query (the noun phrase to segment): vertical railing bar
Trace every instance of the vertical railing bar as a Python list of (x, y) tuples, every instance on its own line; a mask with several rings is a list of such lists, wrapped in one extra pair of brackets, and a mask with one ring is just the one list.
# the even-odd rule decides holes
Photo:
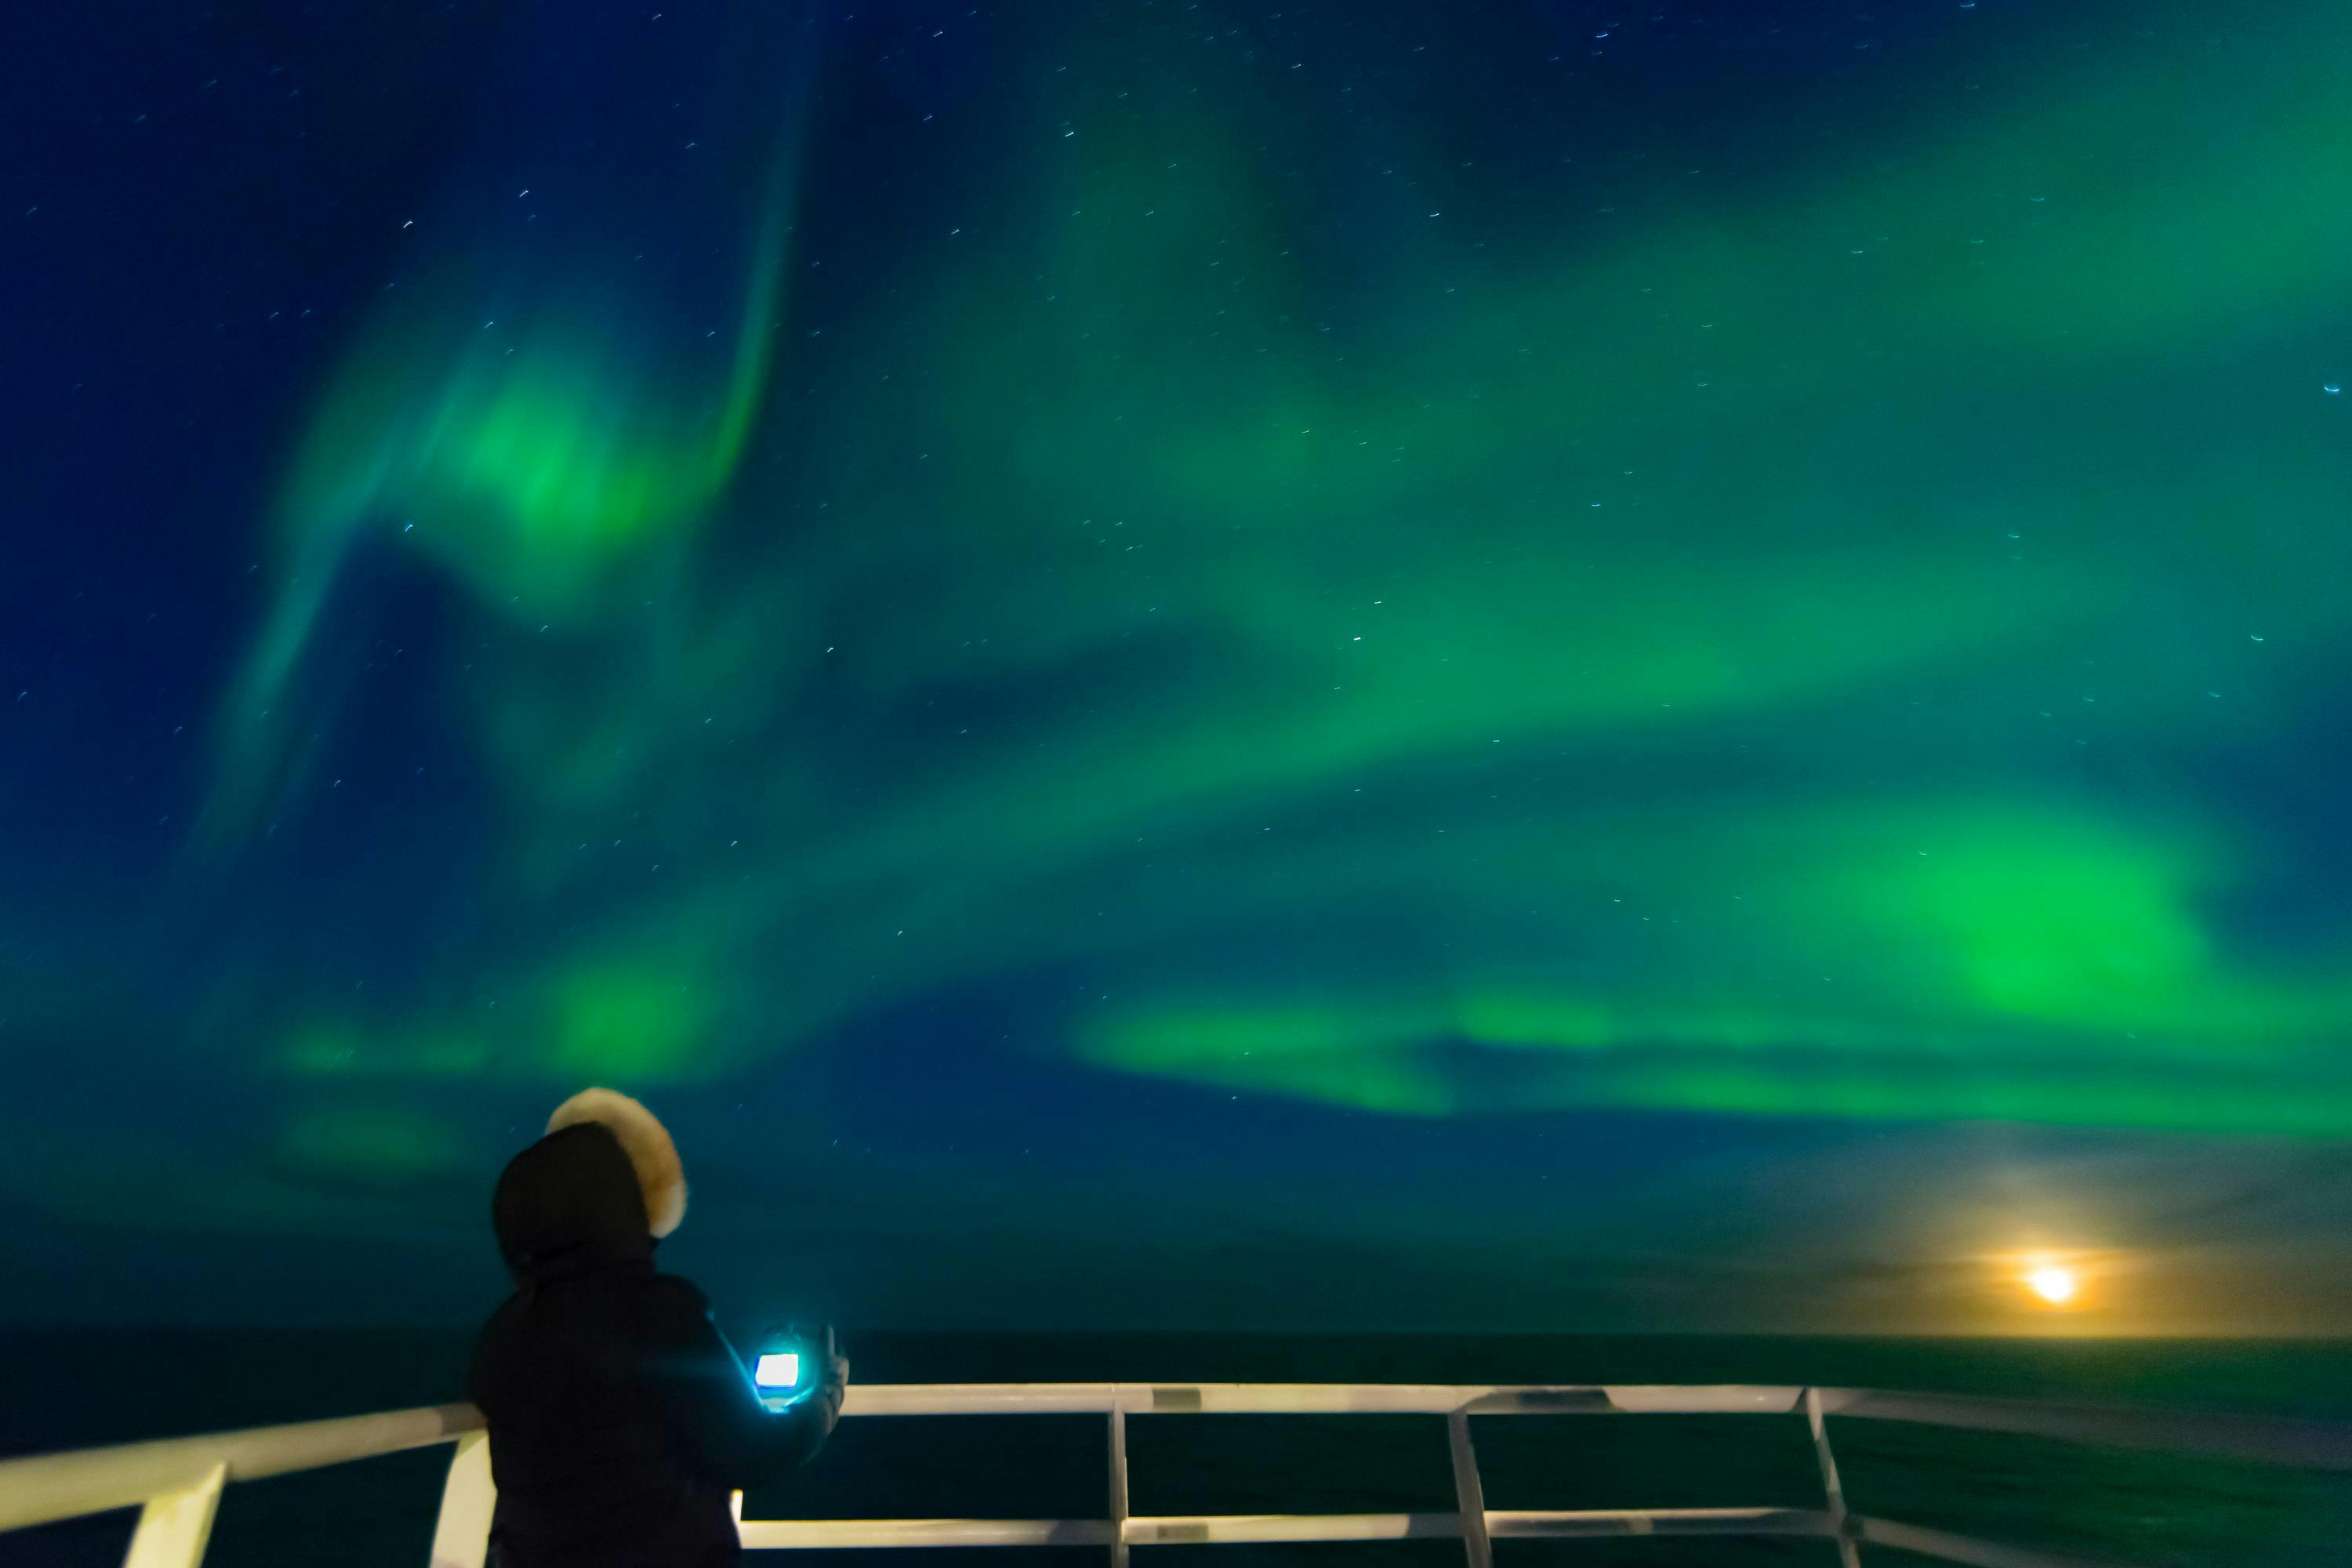
[(194, 1486), (150, 1498), (144, 1504), (125, 1556), (124, 1568), (197, 1568), (205, 1556), (226, 1474), (226, 1461), (215, 1463)]
[(1110, 1550), (1112, 1568), (1128, 1568), (1129, 1546), (1126, 1535), (1127, 1521), (1129, 1516), (1129, 1500), (1124, 1408), (1115, 1405), (1108, 1414), (1109, 1462), (1108, 1498), (1111, 1534)]
[(1809, 1385), (1804, 1392), (1804, 1405), (1826, 1496), (1826, 1510), (1836, 1536), (1842, 1568), (1859, 1568), (1858, 1549), (1849, 1529), (1844, 1495), (1828, 1435), (1818, 1388)]
[(1492, 1551), (1486, 1522), (1486, 1506), (1475, 1451), (1471, 1441), (1466, 1410), (1457, 1409), (1447, 1415), (1449, 1445), (1467, 1568), (1492, 1568)]
[[(429, 1561), (430, 1568), (484, 1568), (497, 1498), (486, 1431), (474, 1431), (458, 1438), (446, 1476), (442, 1503), (436, 1521)], [(730, 1508), (740, 1527), (741, 1493), (731, 1493)]]

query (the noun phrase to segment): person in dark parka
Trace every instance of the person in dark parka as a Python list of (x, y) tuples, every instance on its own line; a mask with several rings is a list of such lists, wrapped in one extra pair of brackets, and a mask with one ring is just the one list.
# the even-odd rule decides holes
[(486, 1416), (497, 1502), (492, 1563), (502, 1568), (721, 1568), (740, 1562), (730, 1493), (784, 1475), (814, 1454), (830, 1433), (846, 1390), (847, 1363), (835, 1356), (814, 1393), (781, 1413), (763, 1405), (695, 1285), (653, 1269), (653, 1246), (682, 1219), (686, 1188), (675, 1148), (663, 1126), (636, 1100), (593, 1089), (560, 1107), (546, 1136), (514, 1158), (500, 1177), (493, 1200), (493, 1227), (517, 1288), (481, 1331), (469, 1377), (469, 1394)]

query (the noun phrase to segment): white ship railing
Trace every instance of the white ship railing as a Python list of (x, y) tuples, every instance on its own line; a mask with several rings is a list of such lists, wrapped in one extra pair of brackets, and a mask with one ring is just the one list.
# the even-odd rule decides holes
[[(1490, 1568), (1493, 1539), (1649, 1535), (1807, 1536), (1836, 1542), (1844, 1568), (1856, 1568), (1860, 1545), (1882, 1545), (1976, 1568), (2079, 1568), (2081, 1561), (1848, 1511), (1824, 1417), (1888, 1420), (2338, 1470), (2352, 1469), (2352, 1425), (1799, 1385), (1464, 1385), (1214, 1384), (883, 1384), (854, 1388), (843, 1414), (855, 1416), (1101, 1415), (1108, 1425), (1108, 1507), (1102, 1517), (1062, 1520), (930, 1519), (738, 1521), (745, 1548), (1097, 1545), (1122, 1568), (1132, 1546), (1444, 1537), (1463, 1541), (1468, 1568)], [(140, 1508), (126, 1568), (192, 1568), (202, 1561), (223, 1486), (441, 1443), (455, 1443), (430, 1558), (432, 1568), (482, 1568), (495, 1496), (481, 1416), (471, 1405), (455, 1405), (0, 1460), (0, 1531), (121, 1509)], [(1129, 1513), (1126, 1418), (1174, 1414), (1326, 1415), (1421, 1413), (1446, 1420), (1457, 1507), (1448, 1512), (1143, 1516)], [(1825, 1494), (1822, 1507), (1515, 1510), (1486, 1508), (1469, 1426), (1475, 1415), (1802, 1415), (1811, 1436)]]

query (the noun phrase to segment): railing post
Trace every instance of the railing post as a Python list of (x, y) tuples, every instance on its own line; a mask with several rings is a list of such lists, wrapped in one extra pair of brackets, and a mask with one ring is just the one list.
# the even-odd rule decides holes
[(205, 1555), (221, 1492), (226, 1478), (226, 1464), (215, 1463), (194, 1487), (152, 1498), (145, 1503), (124, 1560), (124, 1568), (195, 1568)]
[(430, 1568), (484, 1568), (496, 1500), (487, 1432), (474, 1431), (458, 1438), (448, 1469), (431, 1551)]
[(1449, 1444), (1467, 1568), (1492, 1568), (1492, 1552), (1486, 1525), (1486, 1505), (1465, 1409), (1455, 1409), (1447, 1415)]
[(1836, 1536), (1842, 1568), (1858, 1568), (1858, 1550), (1848, 1528), (1846, 1509), (1842, 1485), (1828, 1436), (1818, 1389), (1809, 1385), (1804, 1392), (1804, 1405), (1826, 1496), (1826, 1510)]
[(1108, 1510), (1112, 1534), (1110, 1544), (1112, 1568), (1128, 1568), (1129, 1546), (1125, 1533), (1129, 1509), (1124, 1409), (1115, 1405), (1108, 1415), (1109, 1465), (1108, 1482)]

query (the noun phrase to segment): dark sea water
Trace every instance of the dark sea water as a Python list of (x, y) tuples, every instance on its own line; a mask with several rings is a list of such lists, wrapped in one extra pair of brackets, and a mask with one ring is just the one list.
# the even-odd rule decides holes
[[(1698, 1337), (855, 1336), (848, 1344), (861, 1382), (1065, 1379), (1528, 1382), (1798, 1382), (2098, 1400), (2352, 1419), (2352, 1344), (2338, 1342), (1890, 1341)], [(2352, 1563), (2352, 1478), (1832, 1418), (1830, 1432), (1856, 1511), (2096, 1558), (2158, 1565)], [(12, 1453), (438, 1402), (459, 1391), (468, 1336), (451, 1331), (183, 1331), (142, 1335), (110, 1330), (0, 1336), (0, 1449)], [(1131, 1504), (1137, 1513), (1432, 1510), (1453, 1506), (1442, 1423), (1424, 1417), (1163, 1417), (1130, 1421)], [(1793, 1417), (1559, 1417), (1487, 1418), (1473, 1426), (1491, 1508), (1820, 1505), (1820, 1484), (1802, 1421)], [(1093, 1417), (854, 1420), (793, 1484), (748, 1500), (751, 1516), (1099, 1516), (1105, 1494), (1103, 1426)], [(207, 1562), (224, 1565), (424, 1563), (446, 1450), (434, 1449), (229, 1489)], [(1497, 1543), (1503, 1564), (1834, 1563), (1828, 1542), (1666, 1540)], [(1149, 1549), (1154, 1567), (1459, 1563), (1457, 1544), (1436, 1542)], [(125, 1513), (0, 1537), (0, 1566), (117, 1563), (131, 1522)], [(1094, 1549), (914, 1554), (961, 1565), (1094, 1562)], [(1865, 1548), (1865, 1560), (1901, 1564), (1907, 1554)]]

